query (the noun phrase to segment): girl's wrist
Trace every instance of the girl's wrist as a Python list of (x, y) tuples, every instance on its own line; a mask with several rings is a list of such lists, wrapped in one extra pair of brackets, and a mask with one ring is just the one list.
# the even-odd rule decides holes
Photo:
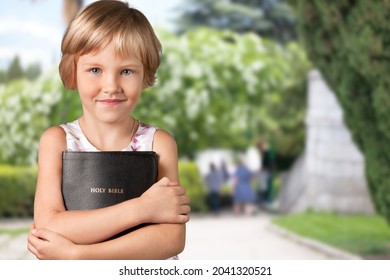
[(138, 224), (148, 223), (151, 222), (150, 211), (149, 206), (147, 206), (147, 200), (142, 197), (135, 198), (134, 201), (137, 205), (136, 204), (137, 213), (136, 217), (138, 218)]
[(82, 251), (83, 253), (83, 245), (79, 245), (75, 244), (75, 245), (70, 247), (69, 255), (69, 259), (72, 260), (78, 260), (85, 259), (81, 256), (83, 256)]

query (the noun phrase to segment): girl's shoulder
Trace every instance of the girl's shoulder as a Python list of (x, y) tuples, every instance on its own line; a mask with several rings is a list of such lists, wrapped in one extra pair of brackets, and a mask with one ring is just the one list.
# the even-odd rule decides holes
[(64, 131), (61, 127), (57, 126), (54, 126), (47, 129), (42, 133), (41, 138), (39, 144), (39, 149), (51, 149), (49, 150), (57, 149), (63, 151), (66, 147), (66, 136)]
[(59, 126), (53, 126), (48, 128), (42, 133), (41, 137), (41, 141), (58, 141), (65, 140), (65, 131)]
[(173, 136), (167, 131), (163, 129), (158, 128), (155, 133), (154, 138), (154, 146), (156, 147), (167, 148), (172, 147), (176, 149), (176, 142)]
[(177, 145), (175, 140), (173, 136), (168, 132), (165, 130), (161, 129), (157, 129), (156, 133), (155, 134), (153, 144), (153, 148), (152, 150), (156, 152), (160, 157), (161, 162), (161, 158), (165, 158), (171, 161), (177, 161), (178, 151)]

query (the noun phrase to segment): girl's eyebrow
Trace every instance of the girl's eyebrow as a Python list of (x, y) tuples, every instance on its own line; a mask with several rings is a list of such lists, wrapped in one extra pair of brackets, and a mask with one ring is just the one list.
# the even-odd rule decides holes
[[(118, 66), (118, 68), (141, 68), (144, 66), (140, 63), (126, 63)], [(88, 67), (104, 67), (104, 65), (100, 63), (96, 62), (86, 62), (81, 65)]]
[(104, 66), (100, 64), (101, 63), (89, 62), (85, 62), (81, 64), (84, 66), (99, 67)]
[(143, 67), (143, 65), (139, 63), (127, 63), (129, 64), (124, 64), (119, 66), (119, 67), (124, 68), (139, 68)]

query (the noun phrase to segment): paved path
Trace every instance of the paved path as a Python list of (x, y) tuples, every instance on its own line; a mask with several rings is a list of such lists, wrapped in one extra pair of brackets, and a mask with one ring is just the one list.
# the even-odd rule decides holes
[(187, 225), (187, 243), (185, 251), (180, 256), (181, 259), (197, 260), (237, 259), (260, 259), (275, 260), (290, 259), (305, 260), (344, 259), (360, 259), (358, 257), (317, 242), (299, 237), (271, 224), (271, 216), (267, 214), (258, 214), (254, 216), (247, 217), (243, 216), (236, 216), (226, 213), (219, 217), (207, 216), (194, 216)]
[[(190, 221), (187, 225), (187, 239), (185, 251), (180, 255), (180, 259), (187, 260), (213, 260), (266, 259), (270, 260), (291, 259), (303, 260), (346, 259), (358, 259), (357, 256), (351, 255), (320, 243), (298, 237), (272, 225), (271, 218), (268, 214), (259, 214), (250, 217), (240, 216), (235, 216), (230, 213), (225, 213), (218, 217), (207, 215), (192, 215)], [(0, 234), (0, 260), (11, 259), (36, 259), (26, 248), (26, 233), (15, 237)], [(14, 228), (27, 227), (31, 224), (31, 220), (23, 221), (0, 221), (0, 228)]]
[[(27, 260), (36, 259), (35, 256), (30, 253), (27, 249), (27, 234), (21, 234), (16, 236), (12, 236), (0, 233), (0, 260)], [(28, 228), (32, 222), (32, 220), (0, 220), (0, 229), (11, 229)]]

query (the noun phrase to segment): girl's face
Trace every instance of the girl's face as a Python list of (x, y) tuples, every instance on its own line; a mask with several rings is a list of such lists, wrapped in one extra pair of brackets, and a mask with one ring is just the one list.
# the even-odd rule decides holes
[(115, 54), (114, 48), (114, 44), (111, 43), (99, 51), (80, 56), (77, 63), (77, 87), (81, 99), (84, 115), (88, 115), (96, 120), (111, 123), (119, 122), (128, 119), (133, 109), (139, 100), (143, 85), (144, 72), (142, 63), (136, 57), (125, 58), (121, 58)]

